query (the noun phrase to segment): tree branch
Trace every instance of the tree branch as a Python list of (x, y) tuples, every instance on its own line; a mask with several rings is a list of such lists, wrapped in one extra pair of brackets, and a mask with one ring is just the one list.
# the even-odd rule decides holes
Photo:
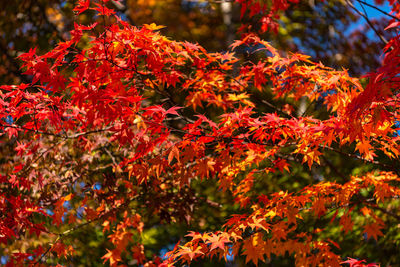
[(393, 14), (388, 13), (381, 9), (362, 0), (355, 0), (361, 4), (363, 4), (380, 12), (385, 15), (390, 17), (395, 20), (400, 21), (400, 19), (398, 17), (391, 15)]
[[(388, 42), (384, 36), (380, 34), (373, 24), (369, 19), (366, 13), (365, 14), (360, 11), (348, 0), (346, 0), (346, 1), (350, 7), (366, 20), (367, 23), (375, 33), (381, 41), (385, 44), (389, 43)], [(365, 13), (365, 10), (363, 6), (361, 4), (361, 6)]]

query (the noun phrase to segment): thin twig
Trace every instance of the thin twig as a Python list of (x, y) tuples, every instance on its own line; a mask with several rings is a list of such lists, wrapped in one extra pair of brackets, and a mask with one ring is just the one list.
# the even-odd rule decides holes
[(376, 10), (387, 16), (388, 16), (398, 21), (400, 21), (400, 18), (397, 17), (389, 13), (388, 13), (381, 9), (364, 1), (360, 0), (355, 0), (361, 4), (363, 4)]
[[(366, 21), (371, 28), (379, 38), (384, 44), (387, 44), (388, 42), (378, 31), (374, 26), (372, 22), (369, 20), (368, 16), (360, 11), (348, 0), (346, 0), (346, 1), (350, 7), (366, 20)], [(364, 10), (365, 13), (365, 11), (364, 7), (361, 5)]]

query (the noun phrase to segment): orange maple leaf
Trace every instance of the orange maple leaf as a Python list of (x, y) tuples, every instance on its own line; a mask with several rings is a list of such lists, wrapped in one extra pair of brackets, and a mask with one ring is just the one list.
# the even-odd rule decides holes
[(248, 239), (244, 240), (243, 244), (243, 248), (246, 250), (241, 254), (246, 255), (246, 265), (250, 260), (256, 265), (258, 265), (258, 260), (264, 261), (264, 244), (262, 243), (266, 243), (262, 240), (262, 236), (260, 233), (256, 233)]
[(176, 254), (175, 256), (178, 257), (180, 256), (187, 260), (189, 260), (191, 261), (198, 256), (203, 254), (205, 253), (200, 250), (203, 249), (199, 246), (197, 247), (193, 250), (192, 248), (183, 246), (180, 246), (180, 248)]
[(378, 237), (378, 236), (382, 236), (384, 234), (379, 230), (383, 228), (383, 226), (378, 223), (371, 223), (373, 224), (368, 224), (364, 226), (364, 233), (368, 234), (367, 235), (367, 238), (373, 237), (376, 241)]
[(208, 240), (207, 244), (211, 244), (210, 251), (215, 250), (213, 249), (219, 248), (223, 250), (225, 249), (225, 244), (227, 243), (231, 243), (229, 239), (226, 235), (218, 235), (212, 234), (208, 239)]
[(349, 214), (350, 213), (347, 213), (341, 217), (339, 222), (342, 226), (345, 233), (346, 233), (353, 229), (353, 223)]
[(117, 263), (121, 261), (121, 251), (117, 250), (118, 249), (109, 250), (107, 249), (108, 252), (101, 258), (104, 259), (103, 263), (105, 263), (108, 259), (110, 262), (110, 266), (112, 266), (112, 267), (117, 265)]

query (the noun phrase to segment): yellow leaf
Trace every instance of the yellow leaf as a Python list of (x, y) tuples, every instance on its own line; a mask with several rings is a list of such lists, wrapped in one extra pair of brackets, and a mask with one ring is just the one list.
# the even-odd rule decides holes
[(161, 25), (157, 25), (154, 23), (150, 23), (152, 24), (144, 24), (143, 26), (150, 30), (154, 31), (157, 30), (164, 28), (166, 27)]

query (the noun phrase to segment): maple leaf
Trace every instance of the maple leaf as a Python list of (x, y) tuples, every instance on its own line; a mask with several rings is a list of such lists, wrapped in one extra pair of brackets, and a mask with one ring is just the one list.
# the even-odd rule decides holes
[(121, 256), (121, 251), (117, 250), (118, 249), (108, 250), (107, 248), (107, 253), (101, 258), (104, 259), (103, 263), (106, 263), (104, 262), (108, 261), (110, 262), (110, 266), (117, 266), (118, 262), (122, 261)]
[(142, 245), (136, 245), (138, 246), (133, 246), (132, 249), (131, 248), (133, 254), (132, 257), (137, 260), (139, 264), (143, 264), (143, 263), (146, 259), (146, 258), (144, 254), (144, 246)]
[(250, 260), (256, 265), (257, 265), (259, 260), (264, 261), (264, 243), (265, 243), (262, 239), (261, 235), (259, 233), (255, 234), (251, 237), (250, 238), (243, 241), (243, 246), (244, 252), (241, 253), (246, 256), (246, 262), (247, 264)]
[(203, 115), (199, 114), (194, 116), (198, 117), (202, 122), (207, 122), (211, 127), (216, 128), (217, 128), (217, 124)]
[(203, 239), (203, 234), (197, 232), (191, 231), (190, 230), (189, 234), (188, 234), (185, 236), (191, 237), (194, 242), (194, 240)]
[(290, 166), (285, 159), (276, 159), (278, 160), (274, 160), (273, 163), (279, 170), (280, 171), (287, 170), (285, 171), (290, 172), (289, 166)]
[(200, 246), (196, 247), (193, 251), (193, 249), (189, 247), (180, 246), (178, 252), (174, 255), (177, 257), (182, 257), (191, 261), (195, 258), (199, 256), (205, 254), (200, 250), (202, 249)]
[(207, 178), (209, 177), (210, 171), (213, 171), (214, 169), (215, 162), (213, 160), (207, 159), (202, 159), (198, 164), (198, 175), (202, 178), (206, 177)]
[(306, 151), (308, 152), (304, 152), (303, 163), (306, 161), (310, 170), (314, 162), (320, 164), (319, 156), (323, 153), (320, 152), (316, 149), (310, 150), (312, 149), (308, 150)]
[(378, 240), (378, 236), (383, 236), (383, 234), (381, 231), (381, 229), (384, 227), (378, 223), (372, 223), (364, 226), (364, 233), (366, 233), (368, 239), (372, 237), (376, 240)]
[(78, 2), (73, 10), (73, 11), (77, 12), (78, 15), (87, 10), (88, 9), (89, 9), (90, 4), (90, 0), (79, 0), (79, 2)]
[(349, 257), (348, 260), (341, 262), (341, 264), (346, 264), (347, 262), (350, 266), (351, 267), (379, 267), (379, 265), (374, 263), (365, 264), (366, 261), (364, 260), (360, 260), (354, 259)]
[(225, 244), (227, 243), (231, 243), (228, 237), (225, 235), (224, 234), (220, 235), (212, 234), (208, 239), (207, 244), (211, 244), (210, 251), (214, 250), (215, 249), (220, 248), (221, 250), (225, 250)]
[(179, 107), (175, 106), (170, 108), (166, 111), (166, 114), (171, 114), (179, 116), (179, 113), (178, 115), (177, 110), (182, 109), (182, 107)]
[(366, 216), (370, 215), (372, 211), (368, 208), (366, 207), (362, 207), (360, 210), (364, 216)]
[(152, 31), (153, 31), (159, 30), (166, 27), (162, 25), (157, 25), (154, 23), (150, 23), (152, 24), (144, 24), (143, 26), (148, 29)]
[(66, 260), (68, 255), (72, 255), (73, 250), (72, 246), (67, 246), (64, 244), (60, 242), (58, 242), (52, 247), (52, 251), (56, 252), (58, 257), (63, 256)]
[(116, 13), (115, 12), (115, 11), (106, 7), (105, 4), (106, 3), (98, 4), (100, 3), (95, 3), (96, 7), (92, 9), (98, 11), (99, 13), (99, 15), (110, 16)]
[(180, 161), (179, 156), (180, 153), (179, 152), (178, 148), (175, 146), (173, 146), (168, 156), (168, 163), (171, 164), (172, 160), (175, 158), (178, 162)]
[(17, 155), (20, 156), (22, 156), (25, 152), (27, 149), (28, 144), (24, 143), (21, 143), (17, 141), (17, 146), (15, 147), (15, 151), (17, 151)]
[(320, 217), (325, 214), (326, 210), (326, 204), (324, 200), (320, 198), (317, 199), (317, 200), (313, 202), (312, 208), (315, 213), (318, 217)]
[(392, 23), (388, 25), (385, 29), (386, 30), (400, 26), (400, 21), (393, 21)]
[(351, 216), (350, 217), (349, 213), (344, 214), (346, 215), (341, 216), (340, 221), (339, 223), (341, 224), (345, 233), (349, 232), (349, 231), (353, 230), (353, 225), (354, 225), (352, 221)]
[(361, 153), (366, 156), (369, 155), (370, 155), (370, 151), (372, 147), (368, 141), (364, 140), (363, 140), (359, 142), (358, 142), (356, 146), (356, 149)]

